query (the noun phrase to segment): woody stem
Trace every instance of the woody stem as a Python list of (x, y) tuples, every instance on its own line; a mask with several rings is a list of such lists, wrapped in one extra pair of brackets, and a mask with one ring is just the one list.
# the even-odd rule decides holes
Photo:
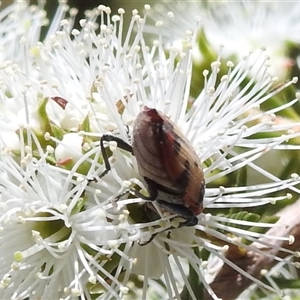
[[(271, 258), (276, 256), (283, 258), (289, 254), (278, 250), (279, 246), (293, 251), (299, 250), (300, 246), (300, 198), (298, 201), (282, 210), (278, 213), (279, 219), (276, 224), (282, 226), (277, 226), (270, 229), (266, 234), (270, 236), (294, 236), (295, 242), (291, 245), (285, 241), (264, 238), (264, 240), (275, 246), (264, 252), (266, 252), (273, 255), (269, 256), (248, 251), (246, 255), (245, 254), (241, 255), (235, 246), (230, 246), (226, 256), (230, 260), (239, 267), (246, 271), (250, 275), (260, 280), (263, 276), (261, 270), (270, 270), (277, 262)], [(247, 278), (231, 268), (224, 263), (211, 285), (217, 296), (223, 300), (234, 300), (246, 289), (253, 283), (251, 279)], [(263, 248), (259, 242), (251, 244), (258, 248)], [(205, 300), (212, 300), (211, 296), (206, 293), (204, 299)]]

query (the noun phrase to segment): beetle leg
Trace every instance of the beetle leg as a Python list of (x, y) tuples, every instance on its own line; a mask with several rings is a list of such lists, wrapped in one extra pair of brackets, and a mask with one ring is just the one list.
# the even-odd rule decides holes
[[(158, 193), (157, 194), (157, 189), (153, 188), (152, 186), (148, 184), (148, 191), (149, 195), (150, 196), (146, 196), (138, 191), (138, 190), (134, 188), (130, 188), (130, 189), (123, 192), (116, 198), (117, 200), (121, 198), (124, 195), (129, 192), (133, 194), (135, 196), (144, 200), (149, 201), (155, 201), (157, 197)], [(145, 178), (146, 182), (148, 183), (147, 180), (147, 178)]]
[(156, 200), (150, 195), (151, 196), (146, 196), (138, 191), (138, 190), (134, 188), (129, 188), (131, 189), (127, 189), (119, 194), (115, 199), (115, 201), (119, 200), (120, 198), (128, 193), (131, 193), (138, 198), (140, 198), (144, 200), (152, 201)]
[(196, 216), (194, 214), (194, 216), (182, 223), (180, 223), (179, 227), (174, 228), (176, 227), (171, 226), (168, 228), (167, 228), (160, 232), (152, 234), (149, 240), (148, 240), (144, 242), (139, 242), (137, 243), (141, 246), (144, 246), (148, 244), (153, 241), (157, 234), (165, 231), (169, 231), (167, 237), (170, 238), (170, 234), (171, 234), (170, 230), (175, 229), (186, 226), (193, 226), (197, 224), (198, 222), (198, 220)]
[(145, 200), (151, 201), (155, 201), (155, 196), (153, 196), (150, 192), (150, 195), (148, 196), (146, 196), (138, 191), (137, 189), (130, 189), (130, 190), (135, 196)]
[(153, 199), (153, 195), (146, 196), (138, 191), (138, 190), (134, 188), (130, 188), (125, 190), (116, 196), (114, 201), (118, 201), (121, 197), (129, 193), (130, 193), (137, 197), (147, 201), (154, 201), (156, 200), (155, 197)]
[[(104, 142), (108, 142), (113, 141), (117, 143), (117, 147), (121, 149), (129, 152), (133, 155), (133, 150), (131, 145), (130, 145), (120, 138), (117, 137), (112, 135), (107, 134), (103, 134), (100, 140), (100, 147), (103, 159), (105, 166), (105, 171), (100, 174), (99, 178), (101, 178), (105, 176), (111, 169), (111, 168), (107, 154), (105, 150), (104, 143)], [(136, 189), (130, 189), (129, 193), (130, 192), (136, 196), (145, 200), (151, 201), (155, 201), (155, 200), (157, 196), (157, 191), (154, 189), (149, 190), (149, 196), (146, 196), (141, 193)], [(119, 194), (116, 200), (118, 200), (129, 191), (127, 190)], [(95, 180), (91, 180), (89, 181), (93, 181)]]
[(180, 224), (180, 227), (187, 226), (194, 226), (198, 223), (198, 219), (192, 211), (186, 207), (185, 206), (167, 202), (162, 200), (157, 200), (158, 203), (169, 210), (170, 211), (175, 213), (180, 217), (184, 218), (186, 221)]
[[(139, 241), (138, 243), (140, 246), (144, 246), (150, 243), (151, 241), (152, 243), (152, 241), (158, 233), (154, 233), (156, 234), (152, 234), (149, 240), (148, 240), (144, 242)], [(166, 230), (168, 230), (167, 228)]]
[(101, 136), (100, 142), (100, 146), (102, 155), (106, 170), (99, 176), (101, 178), (105, 176), (111, 169), (111, 168), (107, 154), (105, 150), (104, 143), (105, 140), (107, 142), (114, 141), (117, 143), (117, 147), (129, 152), (132, 154), (133, 154), (132, 146), (127, 143), (123, 140), (122, 139), (111, 135), (105, 134)]
[[(183, 218), (187, 221), (180, 223), (179, 227), (174, 228), (176, 227), (171, 226), (167, 228), (160, 232), (159, 233), (166, 231), (183, 227), (188, 226), (186, 227), (192, 226), (196, 226), (194, 225), (198, 224), (198, 219), (192, 211), (191, 211), (186, 207), (185, 206), (167, 202), (162, 200), (155, 200), (159, 203), (158, 204), (166, 208), (170, 211), (176, 213), (178, 216), (173, 217), (175, 218), (179, 216)], [(150, 243), (155, 237), (158, 233), (155, 233), (151, 235), (150, 239), (144, 242), (141, 242), (137, 243), (141, 246), (144, 246)], [(170, 235), (170, 231), (168, 234), (168, 239)]]

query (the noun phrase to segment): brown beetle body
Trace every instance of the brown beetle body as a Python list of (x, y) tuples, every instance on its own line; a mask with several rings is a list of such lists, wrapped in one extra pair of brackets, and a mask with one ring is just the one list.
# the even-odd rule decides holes
[[(200, 160), (195, 151), (190, 143), (180, 131), (174, 123), (162, 113), (152, 108), (145, 107), (143, 111), (139, 113), (134, 124), (133, 133), (133, 143), (132, 148), (138, 164), (139, 172), (144, 178), (148, 186), (150, 196), (166, 207), (172, 210), (186, 219), (195, 217), (201, 213), (203, 208), (203, 199), (205, 182)], [(195, 223), (194, 219), (190, 222)], [(173, 204), (171, 207), (168, 203)]]
[(136, 195), (146, 200), (155, 201), (164, 209), (174, 213), (187, 220), (179, 226), (192, 226), (198, 223), (197, 215), (202, 213), (205, 182), (200, 160), (195, 151), (190, 143), (180, 131), (174, 123), (162, 113), (153, 108), (145, 107), (143, 111), (139, 113), (135, 121), (133, 129), (133, 142), (132, 146), (128, 144), (120, 138), (110, 135), (103, 135), (100, 141), (100, 145), (106, 169), (99, 177), (103, 177), (111, 169), (105, 149), (104, 145), (104, 141), (115, 141), (118, 147), (130, 152), (136, 156), (139, 172), (144, 179), (148, 186), (149, 196), (147, 197), (141, 194), (137, 191), (133, 191)]

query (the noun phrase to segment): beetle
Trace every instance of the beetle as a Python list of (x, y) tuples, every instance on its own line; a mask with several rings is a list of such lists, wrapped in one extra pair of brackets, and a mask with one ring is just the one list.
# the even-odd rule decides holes
[(134, 123), (133, 128), (132, 146), (116, 136), (105, 134), (100, 138), (100, 145), (106, 170), (100, 176), (100, 178), (106, 175), (111, 168), (106, 151), (105, 152), (104, 142), (115, 141), (118, 147), (131, 153), (136, 157), (139, 173), (144, 179), (148, 190), (149, 196), (145, 196), (136, 191), (134, 193), (145, 200), (156, 201), (163, 209), (176, 214), (185, 220), (180, 226), (195, 226), (198, 222), (197, 216), (203, 211), (203, 200), (205, 189), (205, 182), (201, 162), (192, 145), (180, 131), (178, 127), (164, 114), (154, 108), (149, 108), (145, 106), (143, 111), (139, 113)]

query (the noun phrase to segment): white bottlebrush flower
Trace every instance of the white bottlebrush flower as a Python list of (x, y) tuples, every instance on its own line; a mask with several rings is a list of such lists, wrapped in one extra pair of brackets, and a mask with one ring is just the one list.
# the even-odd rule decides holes
[[(86, 184), (77, 182), (72, 177), (72, 172), (66, 173), (63, 169), (47, 164), (43, 158), (39, 161), (29, 156), (23, 160), (22, 166), (18, 165), (10, 156), (3, 153), (1, 157), (1, 213), (0, 217), (1, 231), (1, 271), (0, 294), (2, 299), (49, 298), (49, 299), (70, 298), (88, 293), (86, 282), (102, 281), (99, 272), (101, 268), (100, 264), (111, 256), (112, 252), (106, 242), (117, 238), (117, 232), (112, 224), (106, 220), (106, 208), (100, 204), (97, 210), (92, 206), (86, 204), (87, 200), (83, 194)], [(107, 286), (111, 294), (118, 295), (113, 289)]]
[[(294, 63), (290, 57), (289, 48), (292, 46), (288, 43), (298, 44), (300, 40), (299, 34), (300, 26), (300, 1), (264, 1), (258, 0), (250, 1), (246, 0), (236, 1), (200, 1), (187, 1), (170, 1), (161, 2), (154, 6), (151, 16), (155, 21), (162, 21), (169, 25), (172, 30), (164, 31), (165, 35), (174, 38), (181, 38), (187, 28), (192, 29), (196, 21), (201, 23), (200, 29), (203, 29), (209, 44), (205, 49), (210, 48), (217, 52), (220, 45), (225, 45), (224, 49), (226, 57), (234, 57), (239, 59), (243, 57), (245, 53), (262, 48), (266, 48), (271, 58), (270, 64), (274, 73), (283, 78)], [(203, 59), (203, 53), (198, 49), (195, 53), (195, 59)], [(168, 11), (173, 12), (168, 14), (169, 18), (165, 17)], [(204, 60), (207, 59), (204, 53)]]
[[(256, 283), (274, 292), (278, 292), (277, 286), (268, 286), (246, 272), (227, 256), (236, 245), (241, 253), (253, 253), (266, 256), (273, 260), (292, 264), (289, 258), (295, 253), (288, 249), (280, 249), (287, 258), (254, 246), (255, 243), (272, 250), (272, 243), (279, 241), (292, 242), (292, 236), (266, 236), (250, 228), (267, 229), (277, 225), (264, 222), (258, 214), (248, 213), (248, 209), (291, 198), (286, 189), (299, 193), (296, 186), (300, 181), (296, 174), (283, 181), (255, 164), (255, 160), (272, 150), (299, 150), (289, 141), (300, 136), (292, 130), (299, 124), (277, 123), (276, 114), (298, 102), (297, 96), (285, 105), (262, 112), (258, 107), (297, 80), (292, 80), (274, 89), (275, 78), (269, 75), (266, 61), (253, 62), (250, 55), (235, 66), (229, 61), (227, 75), (217, 80), (220, 64), (219, 58), (204, 74), (205, 88), (189, 108), (189, 92), (191, 77), (191, 51), (195, 37), (194, 31), (186, 37), (183, 49), (172, 46), (166, 56), (159, 36), (150, 47), (143, 38), (145, 20), (134, 10), (129, 32), (123, 32), (123, 10), (116, 16), (111, 16), (109, 8), (101, 5), (89, 13), (86, 20), (81, 20), (81, 30), (72, 29), (72, 18), (61, 20), (67, 8), (61, 3), (47, 36), (43, 42), (38, 42), (40, 22), (33, 22), (35, 16), (44, 16), (42, 9), (29, 7), (23, 3), (16, 3), (7, 10), (6, 24), (8, 41), (13, 46), (20, 42), (18, 56), (13, 51), (4, 55), (0, 61), (1, 100), (0, 113), (0, 299), (48, 298), (53, 299), (153, 299), (161, 292), (160, 297), (180, 299), (181, 289), (193, 299), (199, 299), (199, 278), (209, 294), (216, 300), (219, 295), (208, 285), (215, 279), (218, 264), (223, 262)], [(145, 200), (127, 192), (133, 188), (147, 194), (144, 180), (138, 172), (136, 159), (130, 154), (119, 149), (113, 140), (105, 145), (112, 169), (104, 176), (99, 176), (106, 170), (99, 144), (102, 134), (114, 135), (130, 143), (133, 123), (144, 106), (156, 108), (171, 118), (191, 142), (202, 161), (206, 183), (204, 210), (198, 217), (198, 225), (174, 229), (184, 220), (171, 213), (163, 213), (155, 201), (151, 210)], [(220, 185), (221, 179), (240, 170), (246, 165), (268, 178), (269, 183), (234, 187)], [(37, 35), (30, 39), (22, 38), (9, 30), (9, 22), (23, 21), (30, 22)], [(253, 80), (247, 77), (254, 67), (258, 74)], [(159, 277), (165, 284), (165, 288), (156, 288)], [(234, 214), (228, 212), (228, 208), (240, 210)], [(188, 263), (193, 274), (188, 277)], [(7, 40), (0, 39), (3, 48)]]

